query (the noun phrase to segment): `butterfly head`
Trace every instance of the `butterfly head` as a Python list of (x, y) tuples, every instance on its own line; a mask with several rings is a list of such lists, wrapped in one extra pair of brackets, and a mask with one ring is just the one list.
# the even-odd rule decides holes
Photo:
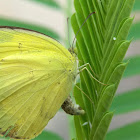
[(68, 49), (71, 54), (77, 56), (78, 52), (76, 46), (75, 48), (71, 47)]

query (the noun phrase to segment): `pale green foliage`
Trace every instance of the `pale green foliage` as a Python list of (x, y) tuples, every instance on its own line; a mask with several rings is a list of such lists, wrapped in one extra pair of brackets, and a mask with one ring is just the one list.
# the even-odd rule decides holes
[[(88, 98), (81, 93), (77, 96), (77, 92), (81, 92), (76, 89), (74, 93), (76, 97), (76, 102), (81, 105), (82, 108), (85, 109), (86, 113), (85, 116), (75, 117), (75, 124), (77, 135), (77, 140), (102, 140), (104, 139), (110, 123), (113, 115), (113, 113), (109, 111), (113, 98), (121, 78), (126, 67), (127, 63), (122, 62), (122, 61), (129, 46), (131, 41), (126, 40), (127, 36), (133, 20), (134, 19), (129, 17), (129, 16), (133, 7), (134, 0), (103, 0), (102, 1), (96, 0), (74, 0), (74, 2), (76, 13), (72, 16), (72, 20), (71, 20), (74, 32), (76, 33), (86, 18), (91, 12), (95, 11), (96, 13), (89, 18), (86, 23), (77, 37), (76, 47), (78, 48), (78, 56), (80, 65), (82, 65), (89, 62), (97, 76), (94, 76), (100, 81), (108, 85), (106, 86), (102, 85), (97, 82), (91, 78), (89, 74), (85, 71), (80, 73), (80, 78), (81, 80), (79, 86), (92, 100), (94, 103), (94, 105), (90, 102)], [(83, 126), (82, 124), (88, 121), (88, 124)]]

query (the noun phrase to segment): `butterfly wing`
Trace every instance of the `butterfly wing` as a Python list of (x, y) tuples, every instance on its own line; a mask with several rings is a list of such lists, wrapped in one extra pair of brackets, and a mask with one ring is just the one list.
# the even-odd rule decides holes
[(3, 135), (9, 136), (16, 139), (31, 139), (38, 135), (42, 131), (49, 121), (56, 113), (68, 95), (70, 91), (72, 86), (73, 78), (68, 72), (68, 68), (71, 68), (75, 66), (75, 61), (72, 57), (71, 54), (56, 41), (50, 38), (35, 32), (29, 31), (25, 31), (21, 29), (15, 29), (11, 28), (1, 28), (0, 31), (0, 94), (0, 133)]
[[(8, 55), (16, 51), (29, 51), (27, 52), (34, 51), (39, 51), (50, 50), (50, 49), (56, 52), (61, 53), (64, 55), (68, 56), (66, 57), (71, 57), (71, 54), (57, 41), (48, 36), (45, 35), (31, 30), (28, 30), (20, 28), (10, 27), (4, 26), (0, 26), (0, 43), (3, 43), (3, 45), (2, 49), (1, 47), (1, 52), (4, 51), (4, 52), (8, 51)], [(4, 44), (5, 43), (6, 41), (6, 44)], [(24, 42), (24, 46), (23, 44)]]

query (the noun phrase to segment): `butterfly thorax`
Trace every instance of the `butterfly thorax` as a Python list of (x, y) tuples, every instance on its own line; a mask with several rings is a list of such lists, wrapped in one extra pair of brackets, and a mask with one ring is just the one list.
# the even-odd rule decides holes
[(75, 56), (71, 54), (70, 60), (69, 63), (65, 64), (68, 65), (66, 67), (67, 71), (69, 74), (69, 75), (72, 79), (72, 81), (74, 81), (77, 75), (77, 64), (76, 57)]
[(77, 57), (77, 48), (74, 48), (72, 47), (67, 50), (75, 57)]

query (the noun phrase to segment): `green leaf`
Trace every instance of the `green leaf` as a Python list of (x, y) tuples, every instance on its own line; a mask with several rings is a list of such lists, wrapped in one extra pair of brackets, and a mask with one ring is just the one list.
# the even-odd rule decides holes
[(71, 139), (74, 140), (78, 140), (75, 138)]
[(105, 88), (104, 92), (103, 90), (103, 94), (100, 98), (97, 108), (97, 110), (96, 110), (94, 119), (92, 123), (91, 133), (90, 134), (90, 138), (92, 138), (95, 134), (95, 133), (97, 130), (98, 126), (104, 115), (109, 109), (112, 103), (113, 98), (119, 82), (121, 77), (122, 77), (123, 71), (124, 71), (127, 64), (121, 64), (117, 66), (113, 72), (109, 80), (110, 85), (111, 84), (116, 83), (113, 85), (111, 85)]
[[(92, 102), (83, 95), (79, 95), (75, 97), (78, 104), (82, 105), (86, 112), (86, 115), (75, 118), (75, 122), (78, 135), (77, 137), (80, 139), (80, 133), (84, 132), (83, 133), (87, 140), (103, 140), (105, 136), (111, 120), (113, 114), (110, 112), (108, 113), (110, 107), (115, 93), (121, 78), (128, 63), (123, 63), (123, 59), (129, 46), (131, 41), (126, 40), (133, 20), (134, 19), (129, 17), (134, 4), (134, 0), (103, 0), (99, 2), (98, 0), (74, 0), (74, 4), (76, 12), (72, 15), (71, 22), (77, 40), (76, 45), (78, 52), (78, 57), (80, 66), (84, 64), (89, 63), (91, 67), (87, 66), (88, 71), (96, 78), (100, 81), (108, 85), (106, 86), (99, 83), (91, 78), (90, 74), (86, 71), (82, 71), (80, 74), (80, 84), (78, 85), (83, 91), (92, 101)], [(81, 125), (85, 122), (87, 122), (92, 125), (85, 131)], [(85, 21), (90, 13), (94, 11), (97, 12), (90, 16), (86, 22)], [(74, 91), (75, 96), (77, 91)], [(84, 21), (85, 23), (83, 27)]]
[[(115, 84), (119, 83), (122, 76), (126, 67), (128, 64), (129, 63), (122, 63), (118, 65), (117, 65), (115, 69), (113, 70), (109, 80), (108, 79), (109, 84), (110, 84), (117, 83)], [(115, 89), (116, 89), (116, 88), (115, 87)]]
[(112, 102), (112, 100), (114, 96), (114, 91), (115, 85), (110, 85), (112, 86), (108, 86), (105, 90), (103, 95), (100, 99), (99, 103), (97, 107), (96, 113), (92, 124), (92, 127), (90, 135), (90, 139), (92, 139), (95, 134), (97, 129), (100, 122), (104, 116), (105, 114), (108, 110)]
[(140, 131), (139, 133), (140, 127), (140, 122), (136, 122), (125, 126), (121, 128), (116, 129), (112, 131), (107, 134), (106, 140), (140, 140)]
[(36, 140), (47, 140), (45, 139), (52, 140), (65, 140), (61, 138), (61, 137), (54, 133), (46, 131), (44, 131), (37, 137), (33, 139)]
[(14, 20), (7, 19), (3, 18), (0, 18), (0, 26), (13, 26), (18, 27), (25, 28), (37, 31), (47, 35), (55, 39), (59, 40), (60, 38), (60, 36), (55, 32), (47, 28), (37, 25), (36, 25), (29, 23), (21, 22)]
[(84, 131), (82, 129), (83, 126), (80, 124), (80, 120), (78, 119), (81, 119), (77, 116), (75, 116), (74, 119), (76, 131), (77, 136), (77, 140), (85, 140)]
[(59, 3), (54, 0), (32, 0), (32, 1), (41, 3), (41, 4), (49, 6), (54, 8), (61, 9), (60, 5), (58, 4)]
[(76, 137), (76, 129), (75, 128), (74, 117), (70, 115), (66, 117), (68, 117), (68, 129), (69, 135), (69, 139), (74, 139), (77, 140), (75, 139)]
[[(110, 71), (108, 70), (112, 71), (109, 69), (112, 69), (112, 66), (109, 67), (109, 66), (112, 62), (113, 58), (114, 60), (114, 56), (115, 56), (118, 49), (120, 43), (125, 40), (128, 34), (128, 32), (132, 23), (133, 19), (132, 18), (129, 18), (125, 19), (121, 25), (120, 29), (119, 27), (118, 36), (117, 34), (116, 39), (117, 40), (113, 41), (113, 35), (112, 38), (111, 45), (109, 45), (109, 47), (106, 52), (103, 63), (105, 66), (104, 65), (104, 70), (101, 78), (101, 82), (102, 81), (106, 83), (107, 81), (107, 78), (105, 78), (106, 80), (104, 81), (102, 79), (105, 77), (109, 77), (110, 72), (107, 73), (106, 71)], [(113, 44), (114, 46), (112, 50), (112, 48)], [(112, 52), (109, 52), (110, 51)], [(111, 56), (108, 56), (109, 55)]]
[(127, 113), (133, 111), (139, 110), (140, 108), (140, 100), (139, 102), (140, 96), (140, 89), (134, 89), (136, 90), (129, 91), (116, 96), (117, 97), (115, 97), (110, 110), (114, 111), (114, 114), (118, 115), (119, 114)]
[[(88, 135), (89, 133), (90, 127), (88, 122), (86, 122), (88, 115), (87, 117), (87, 112), (86, 114), (79, 116), (74, 116), (75, 126), (78, 140), (82, 140), (81, 137), (82, 136), (84, 140), (84, 137), (88, 137), (87, 133)], [(82, 109), (86, 110), (84, 101), (83, 100), (83, 96), (84, 96), (78, 88), (77, 89), (75, 85), (74, 90), (74, 96), (76, 100), (76, 102)], [(75, 84), (79, 87), (80, 87), (80, 83)], [(86, 123), (88, 124), (83, 126), (84, 123)]]
[(111, 113), (106, 113), (102, 119), (97, 129), (93, 138), (91, 139), (94, 140), (103, 140), (105, 138), (108, 128), (113, 116), (113, 113), (109, 112)]

